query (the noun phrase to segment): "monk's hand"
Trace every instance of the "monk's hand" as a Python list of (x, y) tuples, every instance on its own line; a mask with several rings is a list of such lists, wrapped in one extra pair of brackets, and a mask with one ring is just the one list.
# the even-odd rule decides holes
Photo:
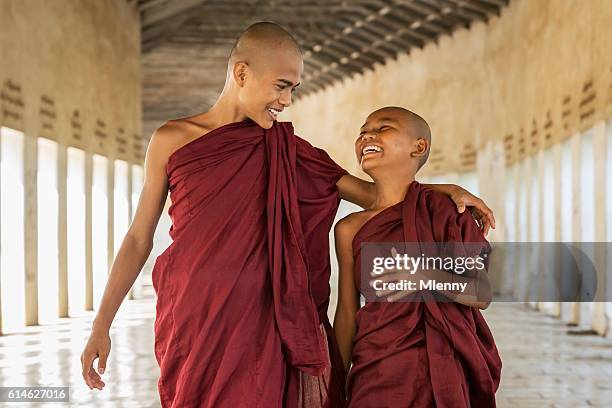
[[(386, 270), (381, 275), (374, 272), (370, 273), (371, 277), (370, 284), (374, 288), (374, 281), (379, 281), (379, 285), (386, 283), (399, 282), (404, 280), (409, 281), (415, 281), (415, 277), (419, 278), (423, 278), (424, 272), (422, 271), (417, 271), (416, 274), (406, 270), (393, 268)], [(391, 290), (392, 289), (384, 289), (379, 290), (375, 289), (375, 291), (377, 298), (385, 299), (388, 302), (396, 302), (416, 292), (417, 292), (416, 287), (413, 289), (407, 288)], [(398, 253), (394, 247), (391, 250), (392, 257), (396, 257)]]
[(468, 207), (479, 226), (483, 231), (486, 236), (491, 228), (495, 229), (495, 218), (492, 210), (485, 204), (483, 200), (475, 196), (460, 186), (454, 185), (450, 192), (450, 197), (457, 207), (458, 213), (463, 213)]
[[(107, 359), (110, 352), (111, 344), (110, 336), (107, 331), (99, 330), (93, 330), (83, 351), (80, 358), (82, 366), (82, 374), (83, 378), (90, 389), (95, 388), (101, 390), (105, 385), (101, 378), (101, 374), (103, 374), (106, 368)], [(98, 359), (97, 371), (93, 368), (93, 363), (96, 358)]]

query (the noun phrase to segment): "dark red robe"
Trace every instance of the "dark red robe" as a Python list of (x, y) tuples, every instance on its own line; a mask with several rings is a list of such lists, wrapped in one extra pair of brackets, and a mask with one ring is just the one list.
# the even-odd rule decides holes
[[(486, 408), (495, 406), (495, 393), (500, 381), (501, 361), (492, 334), (479, 310), (452, 302), (412, 302), (368, 302), (357, 312), (356, 321), (357, 327), (352, 356), (353, 363), (348, 380), (349, 406), (357, 408), (382, 407), (388, 408), (411, 407), (463, 407)], [(410, 185), (404, 201), (387, 208), (365, 223), (355, 236), (352, 244), (355, 263), (355, 278), (358, 291), (361, 287), (361, 260), (362, 243), (404, 242), (423, 243), (454, 242), (470, 242), (471, 251), (480, 243), (484, 247), (489, 246), (469, 212), (459, 214), (449, 197), (421, 185), (415, 181)]]
[(155, 354), (161, 370), (158, 386), (163, 407), (317, 407), (342, 404), (342, 365), (327, 317), (330, 271), (328, 234), (339, 204), (336, 182), (346, 172), (334, 163), (325, 152), (296, 136), (290, 123), (277, 123), (266, 131), (250, 119), (222, 126), (181, 147), (170, 156), (166, 167), (172, 204), (170, 208), (172, 244), (157, 258), (153, 271), (153, 285), (158, 297), (155, 327)]

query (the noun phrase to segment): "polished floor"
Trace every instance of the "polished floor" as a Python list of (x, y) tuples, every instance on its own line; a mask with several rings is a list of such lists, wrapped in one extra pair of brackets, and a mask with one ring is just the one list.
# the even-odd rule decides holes
[(491, 327), (503, 360), (502, 379), (497, 396), (498, 406), (511, 408), (562, 407), (572, 408), (587, 407), (612, 407), (612, 339), (589, 335), (569, 335), (567, 326), (558, 319), (533, 310), (522, 304), (510, 303), (495, 303), (486, 312), (486, 317)]
[(46, 327), (30, 327), (26, 334), (17, 334), (0, 337), (0, 386), (70, 386), (70, 404), (62, 403), (29, 404), (0, 403), (0, 407), (58, 407), (63, 406), (96, 407), (160, 407), (156, 386), (156, 382), (159, 375), (159, 369), (155, 360), (153, 348), (153, 326), (155, 306), (153, 299), (125, 301), (118, 313), (111, 330), (111, 352), (107, 364), (107, 372), (102, 376), (106, 386), (102, 391), (89, 389), (82, 379), (80, 357), (84, 345), (88, 337), (92, 317), (64, 319), (60, 324)]
[[(107, 385), (103, 391), (89, 390), (82, 380), (79, 358), (91, 324), (91, 318), (67, 319), (60, 324), (47, 327), (31, 327), (26, 333), (0, 337), (0, 386), (43, 385), (70, 386), (70, 406), (101, 407), (160, 407), (155, 384), (159, 371), (153, 355), (153, 333), (154, 299), (125, 302), (111, 330), (112, 349), (104, 379)], [(612, 340), (596, 336), (568, 335), (565, 325), (556, 319), (531, 310), (521, 304), (495, 303), (485, 313), (498, 344), (504, 363), (501, 386), (498, 392), (498, 406), (511, 408), (534, 407), (612, 407)], [(7, 407), (36, 406), (58, 407), (68, 405), (58, 403), (36, 404), (0, 404)]]

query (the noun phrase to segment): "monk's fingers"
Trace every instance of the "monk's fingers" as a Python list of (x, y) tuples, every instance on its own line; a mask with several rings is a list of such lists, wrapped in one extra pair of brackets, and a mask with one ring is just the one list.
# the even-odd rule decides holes
[(371, 286), (375, 281), (384, 282), (386, 283), (391, 282), (396, 282), (401, 280), (410, 279), (415, 276), (408, 272), (402, 271), (392, 272), (372, 276), (375, 278), (370, 281)]
[(89, 370), (87, 374), (90, 384), (95, 388), (99, 388), (99, 387), (101, 383), (101, 378), (92, 365)]
[(467, 206), (467, 204), (466, 200), (464, 196), (455, 196), (453, 199), (457, 208), (457, 210), (459, 213), (463, 213), (465, 210)]
[(490, 224), (491, 228), (495, 229), (496, 223), (494, 213), (491, 209), (487, 207), (487, 211), (488, 210), (485, 214), (488, 222)]
[(495, 228), (495, 219), (493, 211), (489, 208), (485, 206), (487, 208), (486, 209), (482, 211), (482, 216), (481, 214), (483, 224), (484, 224), (488, 231), (489, 228)]
[(376, 296), (379, 298), (383, 298), (383, 297), (387, 298), (388, 296), (397, 292), (397, 290), (393, 290), (385, 289), (383, 290), (376, 290)]
[(470, 211), (479, 228), (480, 229), (484, 231), (485, 229), (485, 223), (486, 219), (484, 215), (475, 207), (469, 207)]
[(105, 384), (101, 379), (101, 378), (96, 371), (92, 368), (90, 369), (89, 376), (90, 380), (93, 387), (102, 390)]
[(89, 376), (89, 368), (92, 367), (93, 361), (95, 357), (94, 355), (86, 350), (82, 354), (80, 358), (82, 366), (82, 375), (85, 381), (86, 380), (87, 380)]
[(101, 378), (100, 376), (92, 366), (89, 370), (88, 373), (89, 378), (94, 380), (95, 381), (101, 380)]
[[(101, 379), (100, 375), (96, 371), (93, 366), (95, 359), (99, 357), (99, 354), (94, 352), (89, 348), (86, 349), (81, 356), (82, 370), (82, 375), (86, 383), (90, 389), (96, 388), (97, 389), (102, 390), (105, 384)], [(100, 360), (98, 363), (98, 367), (100, 367)], [(105, 365), (105, 360), (101, 363)], [(106, 352), (106, 357), (108, 354)]]
[(488, 220), (484, 219), (485, 220), (481, 220), (482, 229), (485, 236), (489, 233), (491, 226), (490, 222)]
[(471, 205), (471, 199), (475, 197), (470, 193), (466, 190), (459, 186), (455, 186), (452, 193), (450, 195), (451, 200), (453, 201), (456, 206), (459, 213), (463, 213), (467, 207)]
[(477, 219), (481, 221), (484, 224), (489, 223), (490, 227), (495, 228), (495, 217), (493, 212), (481, 199), (477, 199), (473, 205), (474, 209), (473, 213)]
[(103, 374), (106, 370), (107, 360), (109, 353), (108, 351), (104, 351), (100, 353), (99, 352), (99, 357), (97, 367), (98, 365), (98, 372), (99, 374)]
[(405, 270), (394, 268), (390, 268), (392, 269), (385, 269), (382, 273), (373, 271), (370, 272), (370, 276), (375, 277), (387, 276), (399, 274), (409, 275), (410, 273), (411, 272)]
[(410, 290), (380, 290), (375, 292), (378, 298), (384, 298), (388, 302), (393, 302), (398, 301), (415, 292)]
[(414, 280), (418, 278), (426, 278), (427, 276), (425, 270), (421, 269), (413, 270), (391, 269), (381, 274), (375, 273), (371, 273), (372, 278), (371, 281), (378, 280), (385, 282), (391, 282), (403, 280)]
[(487, 235), (492, 226), (492, 223), (491, 218), (484, 214), (479, 214), (480, 219), (479, 217), (478, 221), (480, 226), (483, 231), (485, 236)]
[[(378, 272), (373, 270), (370, 271), (370, 276), (375, 278), (377, 279), (383, 276), (387, 276), (396, 272), (400, 270), (393, 268), (388, 269), (384, 268), (382, 272)], [(398, 255), (397, 250), (393, 246), (390, 251), (392, 257), (396, 257)], [(370, 284), (372, 284), (372, 281), (370, 281)]]
[(92, 353), (86, 350), (81, 356), (82, 370), (82, 376), (87, 385), (92, 389), (94, 384), (94, 379), (91, 375), (91, 370), (93, 370), (93, 362), (96, 356)]
[(483, 231), (485, 235), (489, 232), (490, 228), (495, 228), (495, 220), (492, 211), (489, 209), (488, 211), (484, 211), (481, 209), (474, 207), (470, 207), (471, 212), (479, 227)]
[(411, 291), (398, 291), (398, 292), (391, 294), (387, 297), (387, 301), (390, 302), (396, 302), (401, 300), (407, 296), (415, 292)]

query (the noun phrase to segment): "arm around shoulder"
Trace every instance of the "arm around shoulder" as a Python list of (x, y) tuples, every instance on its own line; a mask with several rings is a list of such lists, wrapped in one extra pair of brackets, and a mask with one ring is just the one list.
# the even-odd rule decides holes
[(370, 207), (374, 203), (376, 191), (374, 183), (361, 179), (350, 174), (346, 174), (339, 179), (336, 185), (337, 185), (341, 198), (360, 206), (365, 209)]

